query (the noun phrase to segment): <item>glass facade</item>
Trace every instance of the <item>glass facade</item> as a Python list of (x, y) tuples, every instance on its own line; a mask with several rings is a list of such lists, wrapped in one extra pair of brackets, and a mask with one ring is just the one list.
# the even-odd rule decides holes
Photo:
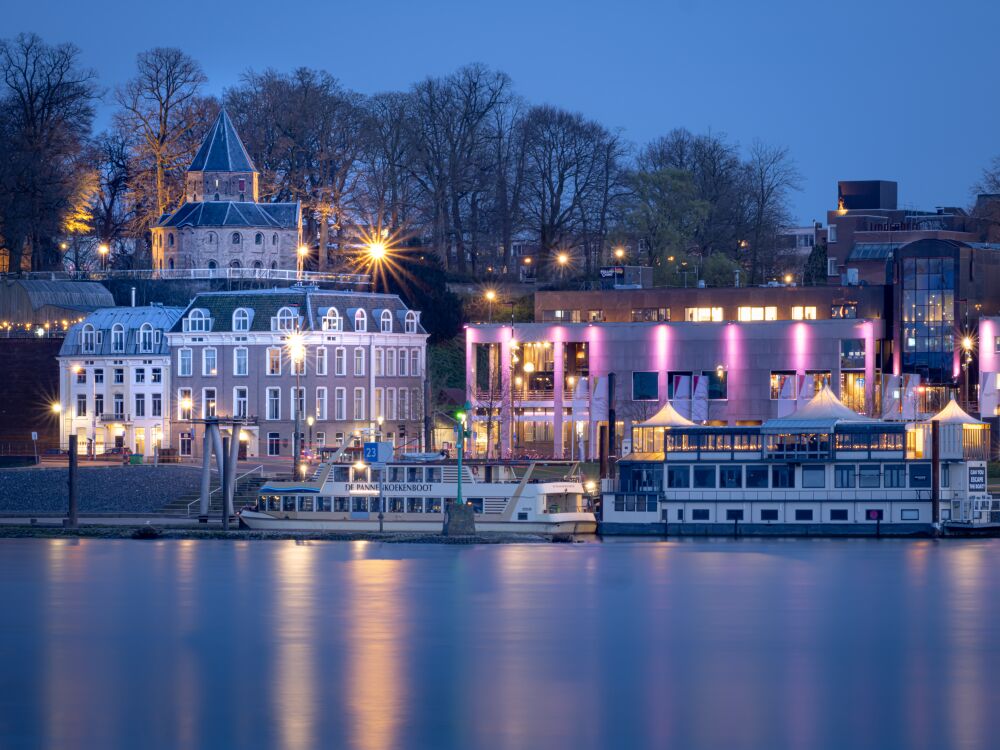
[(955, 312), (956, 262), (954, 258), (903, 258), (901, 279), (903, 335), (902, 340), (902, 362), (904, 371), (922, 373), (933, 382), (944, 382), (952, 379), (955, 347)]

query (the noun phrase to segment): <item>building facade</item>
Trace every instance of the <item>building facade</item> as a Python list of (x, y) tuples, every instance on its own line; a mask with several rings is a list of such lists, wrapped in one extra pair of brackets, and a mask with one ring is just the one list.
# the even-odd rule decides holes
[(608, 426), (610, 405), (615, 409), (617, 437), (627, 435), (632, 424), (650, 418), (668, 399), (683, 416), (703, 424), (752, 425), (790, 413), (828, 384), (849, 407), (862, 414), (879, 414), (881, 407), (881, 356), (878, 343), (884, 338), (884, 320), (872, 319), (783, 320), (714, 322), (710, 319), (702, 322), (663, 323), (542, 323), (472, 326), (467, 329), (467, 395), (474, 408), (474, 447), (478, 455), (529, 455), (597, 459), (600, 428)]
[(298, 262), (298, 248), (301, 242), (301, 211), (299, 203), (259, 202), (258, 183), (259, 176), (227, 113), (223, 110), (212, 127), (187, 172), (184, 204), (174, 211), (163, 215), (152, 228), (152, 254), (154, 270), (237, 268), (260, 269), (296, 269)]
[(100, 455), (114, 448), (127, 448), (134, 453), (152, 455), (156, 446), (166, 447), (170, 442), (169, 398), (171, 375), (171, 364), (166, 333), (180, 317), (184, 308), (153, 306), (149, 307), (119, 307), (100, 310), (88, 315), (83, 322), (70, 327), (59, 353), (59, 437), (61, 449), (67, 449), (70, 434), (78, 436), (78, 450), (89, 455)]
[(420, 450), (423, 444), (423, 416), (427, 334), (420, 324), (420, 312), (409, 310), (397, 295), (326, 291), (308, 287), (286, 289), (198, 294), (168, 335), (174, 368), (171, 414), (176, 423), (172, 442), (182, 456), (200, 456), (204, 418), (238, 418), (244, 422), (241, 432), (242, 453), (247, 456), (292, 456), (296, 422), (304, 447), (334, 446), (367, 437), (375, 431), (407, 450)]

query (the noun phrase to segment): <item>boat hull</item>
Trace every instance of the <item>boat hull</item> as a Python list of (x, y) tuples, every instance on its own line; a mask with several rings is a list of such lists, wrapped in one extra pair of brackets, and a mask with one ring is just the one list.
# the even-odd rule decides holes
[[(595, 534), (598, 524), (593, 515), (588, 513), (554, 514), (545, 520), (496, 520), (478, 515), (475, 520), (477, 532), (516, 534), (574, 535)], [(300, 531), (379, 531), (379, 522), (376, 514), (366, 514), (368, 518), (313, 518), (275, 516), (270, 514), (246, 510), (239, 515), (243, 524), (252, 530)], [(400, 532), (440, 534), (443, 526), (443, 516), (437, 514), (426, 518), (411, 518), (401, 517), (397, 514), (387, 514), (382, 524), (385, 532)]]

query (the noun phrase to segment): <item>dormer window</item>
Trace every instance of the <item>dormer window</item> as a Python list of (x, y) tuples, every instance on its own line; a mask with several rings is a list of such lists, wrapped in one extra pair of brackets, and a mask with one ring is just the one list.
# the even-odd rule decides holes
[(367, 318), (364, 310), (360, 309), (356, 311), (354, 318), (354, 327), (356, 332), (367, 332)]
[(125, 349), (125, 332), (124, 327), (120, 324), (115, 324), (112, 328), (112, 338), (111, 342), (112, 352), (117, 353), (122, 353)]
[(187, 330), (190, 332), (206, 332), (210, 330), (210, 320), (202, 310), (193, 310), (189, 315), (187, 321), (188, 326)]
[(86, 324), (83, 329), (82, 334), (82, 353), (94, 353), (95, 349), (95, 328), (90, 324)]
[(140, 353), (149, 353), (153, 352), (154, 340), (154, 333), (152, 325), (148, 323), (144, 323), (141, 327), (139, 333), (139, 349)]
[(240, 192), (244, 192), (246, 188), (246, 179), (241, 177), (238, 181), (238, 191)]
[(417, 333), (417, 314), (413, 311), (408, 311), (405, 318), (405, 333)]
[(336, 308), (330, 308), (324, 316), (322, 322), (322, 327), (324, 331), (342, 331), (342, 320)]
[(282, 307), (279, 311), (275, 319), (276, 326), (276, 330), (289, 332), (296, 329), (298, 320), (298, 315), (290, 307)]
[(250, 318), (249, 311), (244, 308), (239, 308), (234, 311), (232, 326), (234, 331), (249, 331)]
[(383, 310), (380, 319), (380, 327), (382, 333), (388, 333), (392, 332), (392, 317), (391, 312), (387, 310)]

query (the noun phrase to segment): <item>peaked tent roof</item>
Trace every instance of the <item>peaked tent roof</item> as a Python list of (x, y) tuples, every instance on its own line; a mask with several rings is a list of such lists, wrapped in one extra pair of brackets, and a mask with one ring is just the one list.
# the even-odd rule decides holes
[(869, 417), (861, 415), (844, 405), (826, 384), (822, 389), (808, 402), (788, 416), (769, 420), (762, 425), (762, 432), (767, 433), (794, 432), (831, 432), (836, 425), (845, 422), (862, 423), (878, 421)]
[(225, 109), (222, 109), (217, 119), (211, 128), (187, 171), (232, 172), (256, 172), (255, 167)]
[(639, 427), (681, 427), (698, 426), (695, 423), (679, 414), (674, 408), (668, 400), (660, 410), (651, 418), (636, 425)]
[(932, 417), (930, 421), (936, 421), (945, 424), (982, 424), (982, 422), (971, 416), (961, 408), (953, 397), (946, 406), (938, 413)]

